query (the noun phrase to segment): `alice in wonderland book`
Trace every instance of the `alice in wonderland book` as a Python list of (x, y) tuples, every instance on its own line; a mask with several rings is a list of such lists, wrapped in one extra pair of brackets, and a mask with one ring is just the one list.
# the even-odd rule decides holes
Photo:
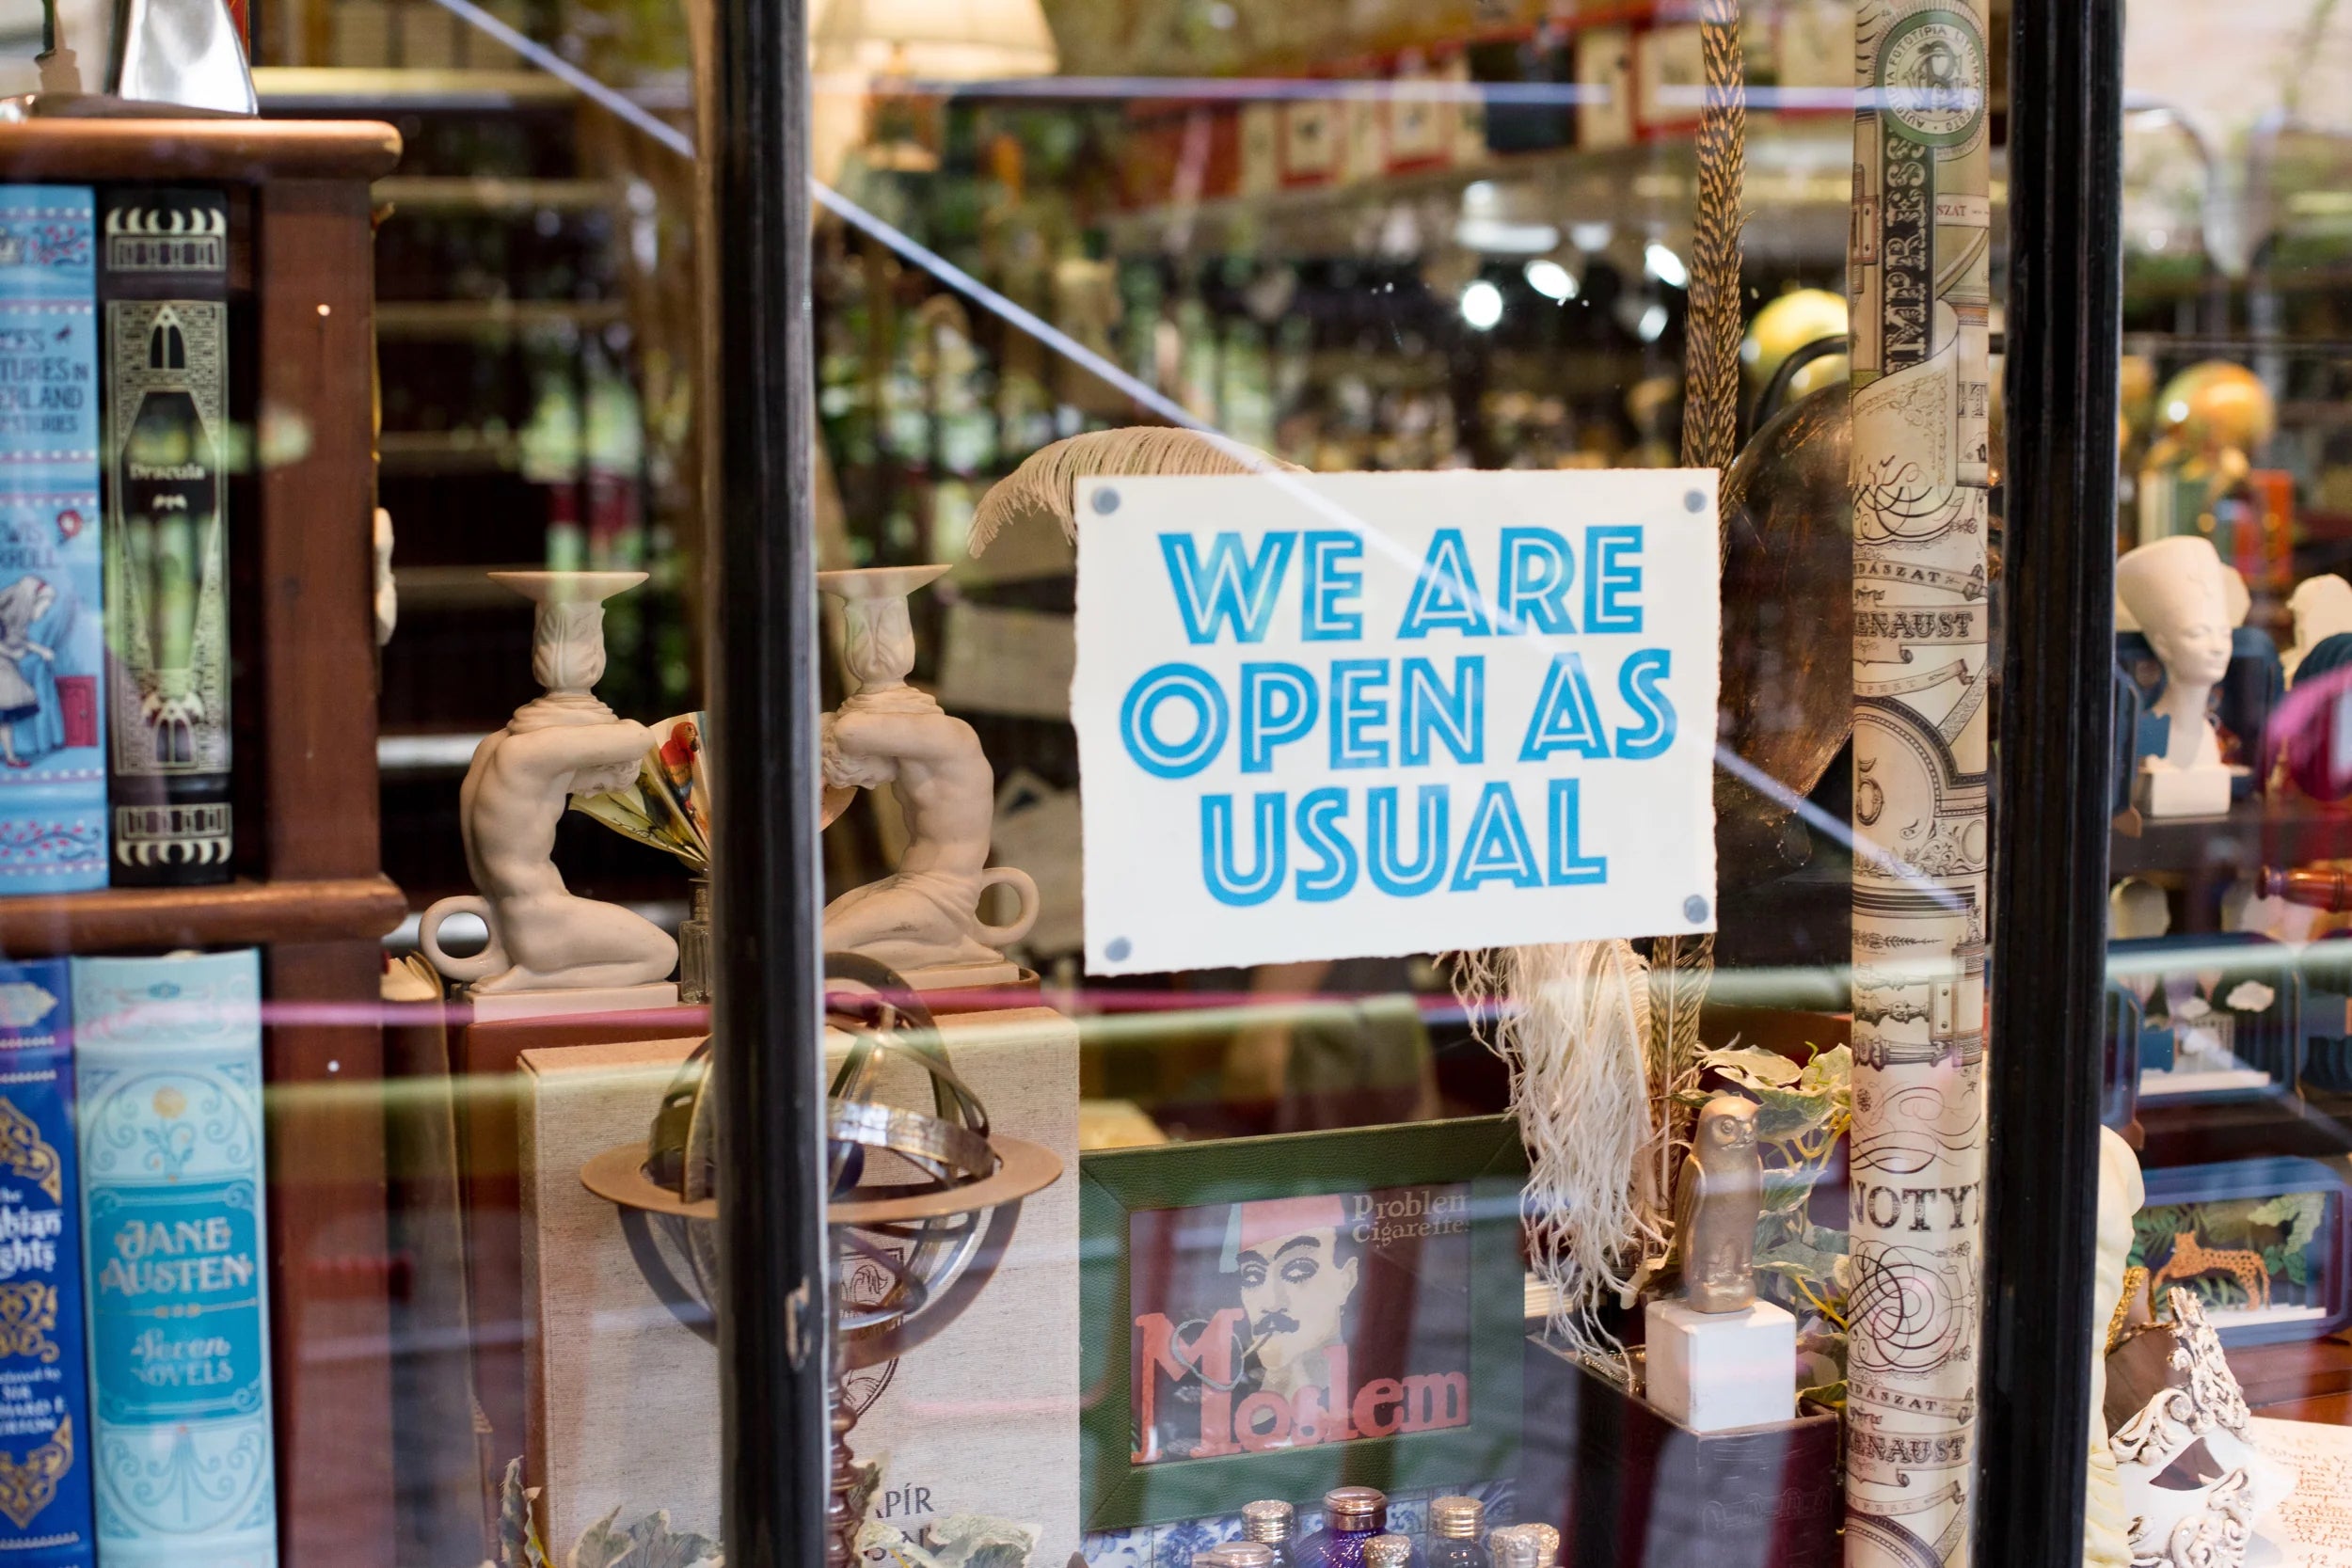
[(104, 699), (99, 470), (100, 385), (98, 376), (92, 193), (87, 187), (0, 185), (0, 895), (86, 891), (107, 882), (106, 765), (102, 741)]

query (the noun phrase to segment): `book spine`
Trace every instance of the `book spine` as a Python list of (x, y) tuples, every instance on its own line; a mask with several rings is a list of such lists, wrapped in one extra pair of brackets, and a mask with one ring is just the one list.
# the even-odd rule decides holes
[(100, 417), (93, 197), (86, 187), (0, 185), (0, 895), (84, 891), (106, 885), (108, 822), (103, 726), (103, 639), (99, 482)]
[(103, 312), (105, 572), (111, 703), (108, 764), (112, 800), (113, 877), (116, 885), (187, 884), (227, 880), (231, 858), (229, 582), (227, 566), (230, 323), (227, 203), (218, 190), (115, 189), (104, 195), (98, 291)]
[(105, 1568), (275, 1568), (277, 1558), (264, 1217), (259, 954), (253, 950), (151, 958), (78, 958), (72, 961), (89, 1324), (97, 1539)]
[(0, 1562), (33, 1568), (92, 1568), (94, 1554), (88, 1413), (69, 979), (65, 959), (0, 963)]

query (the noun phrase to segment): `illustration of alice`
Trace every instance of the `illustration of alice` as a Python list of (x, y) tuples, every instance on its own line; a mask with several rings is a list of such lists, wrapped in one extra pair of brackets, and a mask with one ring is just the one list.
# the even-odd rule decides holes
[[(63, 742), (62, 725), (56, 711), (54, 634), (44, 623), (57, 601), (56, 590), (42, 578), (26, 574), (0, 592), (0, 761), (9, 768), (26, 768)], [(51, 643), (40, 641), (36, 633), (50, 636)]]

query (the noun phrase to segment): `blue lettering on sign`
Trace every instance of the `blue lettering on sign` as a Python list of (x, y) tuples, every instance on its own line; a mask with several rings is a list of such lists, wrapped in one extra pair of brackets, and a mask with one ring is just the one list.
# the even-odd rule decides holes
[(1320, 698), (1314, 679), (1306, 670), (1293, 663), (1244, 663), (1241, 673), (1241, 768), (1245, 773), (1269, 771), (1274, 747), (1299, 740), (1312, 729), (1318, 716)]
[(1343, 562), (1360, 562), (1364, 550), (1360, 536), (1346, 531), (1312, 531), (1303, 535), (1302, 639), (1309, 641), (1359, 640), (1362, 634), (1362, 617), (1359, 611), (1341, 608), (1343, 603), (1352, 604), (1361, 598), (1362, 574), (1340, 564)]
[(1425, 766), (1430, 760), (1432, 736), (1440, 741), (1460, 764), (1476, 765), (1483, 762), (1485, 732), (1485, 659), (1483, 655), (1457, 656), (1451, 689), (1443, 684), (1431, 660), (1409, 657), (1403, 661), (1398, 726), (1400, 759), (1404, 766)]
[(1450, 885), (1454, 892), (1474, 891), (1486, 881), (1502, 879), (1518, 888), (1542, 886), (1543, 876), (1508, 783), (1492, 780), (1485, 784), (1464, 836), (1461, 853)]
[(1452, 627), (1466, 636), (1487, 637), (1491, 630), (1460, 530), (1440, 528), (1433, 536), (1395, 636), (1404, 641), (1424, 638), (1430, 631)]
[(1201, 800), (1202, 874), (1209, 893), (1223, 904), (1244, 907), (1265, 903), (1283, 884), (1286, 862), (1285, 799), (1281, 792), (1266, 792), (1254, 795), (1255, 856), (1250, 869), (1244, 873), (1236, 863), (1235, 830), (1232, 796), (1226, 794), (1206, 795)]
[(1660, 686), (1671, 673), (1671, 651), (1661, 647), (1642, 650), (1629, 657), (1619, 668), (1619, 690), (1640, 721), (1639, 728), (1619, 728), (1615, 737), (1617, 757), (1644, 761), (1660, 755), (1670, 748), (1677, 732), (1676, 709)]
[(1626, 558), (1640, 556), (1644, 543), (1644, 528), (1634, 525), (1593, 525), (1586, 530), (1585, 631), (1590, 634), (1643, 631), (1643, 612), (1640, 604), (1627, 602), (1627, 595), (1640, 593), (1643, 577), (1642, 565)]
[(1565, 601), (1574, 579), (1573, 556), (1566, 540), (1553, 530), (1536, 528), (1502, 530), (1498, 612), (1507, 629), (1543, 634), (1572, 634), (1575, 630)]
[(1333, 660), (1330, 669), (1329, 763), (1334, 769), (1389, 767), (1391, 748), (1387, 738), (1372, 733), (1389, 721), (1389, 705), (1384, 694), (1390, 680), (1390, 665), (1386, 659)]
[(1301, 867), (1295, 878), (1295, 895), (1303, 902), (1327, 902), (1340, 899), (1353, 890), (1359, 876), (1359, 856), (1354, 845), (1336, 827), (1347, 815), (1348, 798), (1345, 789), (1329, 787), (1310, 791), (1299, 800), (1297, 825), (1301, 848), (1321, 857), (1314, 868)]
[(1414, 897), (1434, 890), (1445, 874), (1448, 856), (1449, 790), (1441, 784), (1423, 784), (1418, 789), (1416, 811), (1416, 858), (1408, 864), (1403, 861), (1398, 845), (1399, 790), (1391, 785), (1369, 790), (1368, 874), (1375, 886), (1392, 896)]
[[(1198, 804), (1202, 883), (1221, 906), (1263, 906), (1286, 895), (1303, 905), (1335, 902), (1367, 885), (1391, 897), (1605, 885), (1609, 858), (1584, 848), (1579, 778), (1529, 776), (1523, 803), (1511, 780), (1460, 778), (1421, 784), (1322, 783), (1315, 773), (1485, 768), (1488, 723), (1518, 724), (1519, 714), (1488, 714), (1489, 663), (1484, 652), (1439, 657), (1362, 647), (1368, 617), (1363, 534), (1331, 529), (1157, 536), (1184, 636), (1195, 645), (1263, 643), (1297, 565), (1298, 640), (1381, 657), (1237, 660), (1216, 671), (1183, 660), (1155, 665), (1133, 682), (1119, 709), (1121, 742), (1136, 767), (1159, 779), (1188, 780), (1216, 766), (1232, 737), (1243, 776), (1292, 770), (1305, 778), (1287, 792), (1211, 784)], [(1567, 647), (1549, 640), (1639, 634), (1645, 624), (1644, 528), (1592, 524), (1579, 529), (1518, 526), (1496, 530), (1489, 602), (1460, 528), (1433, 531), (1394, 634), (1411, 641), (1446, 630), (1467, 639), (1505, 633), (1545, 639), (1542, 683), (1515, 752), (1497, 755), (1522, 765), (1574, 759), (1640, 763), (1668, 754), (1679, 737), (1671, 648), (1637, 647), (1588, 670), (1597, 643)], [(1612, 688), (1606, 710), (1597, 696), (1596, 680)]]
[(1519, 754), (1521, 762), (1540, 762), (1562, 751), (1595, 759), (1609, 755), (1607, 738), (1581, 657), (1575, 652), (1555, 653), (1530, 721)]
[[(1120, 710), (1120, 735), (1130, 757), (1144, 770), (1163, 779), (1185, 779), (1206, 768), (1222, 747), (1230, 724), (1226, 700), (1213, 677), (1195, 665), (1168, 662), (1147, 672), (1129, 690)], [(1195, 724), (1192, 735), (1179, 745), (1162, 739), (1155, 721), (1160, 708), (1169, 700), (1181, 701), (1193, 708)]]
[(1245, 557), (1240, 532), (1228, 531), (1216, 534), (1205, 567), (1191, 535), (1177, 533), (1160, 535), (1162, 555), (1188, 641), (1198, 645), (1215, 642), (1221, 628), (1230, 627), (1237, 641), (1249, 644), (1264, 640), (1289, 561), (1298, 542), (1295, 531), (1268, 531), (1261, 539), (1255, 553)]
[(1551, 886), (1593, 885), (1607, 881), (1606, 857), (1584, 857), (1580, 850), (1580, 781), (1572, 778), (1549, 780), (1548, 794), (1549, 836), (1551, 852), (1547, 879)]

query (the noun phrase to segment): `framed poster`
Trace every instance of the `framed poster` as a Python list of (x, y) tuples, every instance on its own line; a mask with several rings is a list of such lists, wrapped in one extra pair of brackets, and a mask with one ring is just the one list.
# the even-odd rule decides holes
[(1081, 1492), (1086, 1529), (1101, 1530), (1232, 1513), (1256, 1497), (1313, 1498), (1336, 1484), (1366, 1484), (1391, 1491), (1509, 1472), (1518, 1439), (1524, 1299), (1518, 1200), (1525, 1162), (1516, 1124), (1506, 1117), (1108, 1151), (1081, 1158), (1083, 1434)]

